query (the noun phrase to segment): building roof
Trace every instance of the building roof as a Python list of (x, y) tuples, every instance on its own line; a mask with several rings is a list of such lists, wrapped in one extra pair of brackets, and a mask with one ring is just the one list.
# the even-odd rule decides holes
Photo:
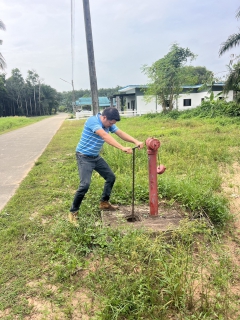
[(126, 92), (133, 89), (140, 88), (140, 89), (142, 88), (146, 88), (149, 86), (145, 85), (128, 85), (118, 90), (118, 92)]
[[(130, 91), (134, 92), (132, 91), (136, 89), (141, 89), (149, 87), (146, 85), (128, 85), (118, 90), (118, 92), (122, 93), (126, 93)], [(196, 85), (185, 85), (181, 87), (184, 89), (197, 89), (204, 85), (202, 84), (198, 84)], [(224, 83), (214, 83), (213, 86), (224, 86)], [(211, 86), (209, 83), (209, 87)]]
[[(202, 84), (198, 84), (196, 85), (187, 85), (183, 86), (183, 88), (188, 89), (200, 88), (200, 87), (204, 85)], [(222, 86), (220, 87), (224, 86), (224, 83), (213, 83), (212, 86), (216, 87), (217, 86)], [(206, 85), (210, 87), (211, 85), (211, 84)]]
[[(82, 97), (80, 98), (76, 101), (76, 104), (79, 106), (89, 105), (92, 105), (92, 98), (90, 97)], [(109, 107), (110, 105), (110, 99), (109, 101), (108, 97), (98, 97), (99, 103), (99, 107)]]

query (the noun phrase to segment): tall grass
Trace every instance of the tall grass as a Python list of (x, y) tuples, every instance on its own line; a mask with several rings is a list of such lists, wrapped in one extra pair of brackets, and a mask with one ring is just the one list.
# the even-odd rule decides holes
[[(28, 316), (40, 316), (41, 311), (32, 308), (31, 301), (45, 303), (50, 302), (51, 308), (46, 315), (42, 310), (42, 319), (72, 319), (77, 308), (79, 317), (87, 316), (92, 319), (234, 319), (234, 310), (238, 300), (230, 291), (233, 281), (238, 281), (236, 276), (238, 271), (224, 249), (217, 245), (212, 230), (201, 220), (184, 220), (179, 228), (170, 237), (164, 234), (155, 237), (143, 231), (127, 230), (113, 230), (102, 225), (98, 204), (104, 181), (95, 173), (90, 189), (80, 209), (80, 228), (75, 228), (66, 221), (67, 213), (79, 182), (75, 157), (75, 148), (82, 130), (84, 121), (65, 121), (63, 125), (8, 204), (0, 214), (0, 310), (6, 319), (23, 319)], [(142, 118), (122, 119), (118, 125), (123, 130), (143, 141), (151, 135), (161, 140), (160, 162), (165, 164), (167, 168), (166, 172), (158, 178), (159, 197), (163, 198), (171, 205), (175, 202), (191, 211), (191, 216), (197, 218), (206, 213), (220, 230), (229, 220), (228, 203), (221, 189), (222, 178), (219, 171), (219, 165), (227, 167), (240, 158), (238, 133), (240, 128), (235, 124), (220, 126), (219, 119), (201, 120), (146, 119)], [(132, 157), (105, 144), (102, 154), (112, 167), (117, 177), (111, 200), (121, 204), (131, 204), (131, 189)], [(147, 153), (145, 149), (136, 151), (136, 202), (141, 203), (148, 203)], [(74, 307), (72, 297), (87, 290), (90, 299)], [(56, 311), (54, 315), (48, 315), (52, 309)]]
[(31, 117), (27, 117), (21, 116), (22, 117), (14, 116), (16, 117), (10, 116), (12, 117), (0, 117), (0, 134), (2, 134), (25, 126), (42, 120), (48, 116)]

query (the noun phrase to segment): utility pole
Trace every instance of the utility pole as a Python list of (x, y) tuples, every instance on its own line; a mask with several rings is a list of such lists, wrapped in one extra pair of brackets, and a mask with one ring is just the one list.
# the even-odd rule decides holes
[(85, 26), (86, 40), (88, 56), (89, 73), (90, 79), (91, 92), (92, 96), (93, 115), (96, 115), (99, 111), (98, 93), (97, 82), (95, 63), (94, 55), (93, 42), (91, 23), (90, 11), (89, 0), (83, 0), (83, 6), (84, 14)]

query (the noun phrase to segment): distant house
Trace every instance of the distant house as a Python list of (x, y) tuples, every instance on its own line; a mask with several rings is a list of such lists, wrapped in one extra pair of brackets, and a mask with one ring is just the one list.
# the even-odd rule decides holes
[[(76, 102), (76, 108), (78, 112), (78, 110), (85, 111), (92, 111), (92, 98), (90, 97), (80, 97)], [(110, 107), (111, 103), (108, 97), (99, 97), (99, 108), (100, 110), (104, 109), (108, 107)], [(115, 100), (114, 98), (113, 105), (114, 107), (115, 105)]]
[[(140, 85), (129, 85), (118, 90), (119, 94), (113, 95), (116, 99), (117, 103), (117, 107), (119, 110), (123, 110), (123, 104), (125, 107), (125, 111), (133, 112), (136, 114), (142, 114), (149, 113), (162, 112), (162, 105), (158, 104), (157, 97), (153, 96), (150, 102), (146, 102), (144, 99), (144, 90), (148, 86)], [(207, 89), (204, 91), (199, 91), (199, 88), (203, 85), (196, 85), (192, 86), (183, 86), (183, 91), (174, 102), (174, 110), (184, 111), (183, 110), (195, 108), (200, 105), (203, 100), (210, 96), (210, 94)], [(224, 83), (216, 83), (211, 87), (215, 97), (219, 93), (219, 99), (224, 99), (227, 101), (233, 101), (233, 91), (229, 91), (228, 95), (222, 93), (223, 89)]]

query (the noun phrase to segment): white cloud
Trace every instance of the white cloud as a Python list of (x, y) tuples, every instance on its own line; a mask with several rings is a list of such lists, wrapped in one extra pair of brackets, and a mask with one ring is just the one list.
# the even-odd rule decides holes
[[(225, 70), (231, 53), (239, 53), (239, 47), (219, 58), (218, 53), (221, 43), (226, 40), (229, 35), (237, 31), (240, 22), (234, 18), (239, 5), (238, 0), (232, 0), (231, 3), (221, 0), (181, 0), (170, 0), (166, 1), (156, 0), (141, 1), (137, 0), (90, 0), (90, 4), (92, 24), (98, 87), (113, 87), (117, 85), (142, 84), (148, 81), (141, 72), (141, 67), (145, 64), (149, 65), (161, 58), (167, 53), (171, 44), (176, 41), (183, 47), (189, 47), (198, 57), (194, 64), (205, 66), (214, 72)], [(70, 84), (63, 82), (60, 77), (70, 82), (72, 78), (71, 63), (71, 0), (65, 0), (20, 0), (1, 0), (1, 17), (7, 28), (6, 32), (1, 32), (0, 37), (4, 42), (0, 49), (6, 60), (8, 66), (7, 71), (8, 77), (13, 68), (19, 68), (25, 78), (28, 69), (35, 69), (45, 82), (60, 91), (71, 90)], [(74, 76), (75, 88), (89, 88), (89, 78), (82, 1), (75, 1), (75, 45)]]

